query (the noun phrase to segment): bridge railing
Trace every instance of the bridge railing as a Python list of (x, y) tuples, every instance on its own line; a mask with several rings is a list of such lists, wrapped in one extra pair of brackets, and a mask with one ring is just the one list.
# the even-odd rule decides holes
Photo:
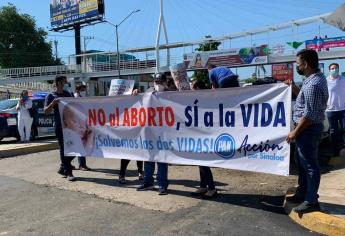
[(0, 79), (17, 78), (34, 77), (38, 76), (57, 75), (72, 74), (81, 73), (82, 71), (81, 65), (59, 65), (57, 66), (50, 66), (36, 67), (16, 68), (4, 69), (0, 69)]

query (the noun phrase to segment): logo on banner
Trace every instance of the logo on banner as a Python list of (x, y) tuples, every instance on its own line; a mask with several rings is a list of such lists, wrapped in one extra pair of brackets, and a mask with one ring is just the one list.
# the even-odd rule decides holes
[(232, 158), (235, 154), (236, 150), (236, 146), (234, 138), (231, 135), (227, 134), (224, 133), (217, 137), (216, 141), (215, 142), (215, 153), (221, 157), (227, 159), (228, 159)]

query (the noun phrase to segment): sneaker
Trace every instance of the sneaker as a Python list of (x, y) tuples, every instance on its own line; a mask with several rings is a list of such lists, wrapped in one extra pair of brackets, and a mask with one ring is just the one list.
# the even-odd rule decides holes
[(126, 181), (124, 176), (119, 176), (118, 182), (121, 184), (126, 184)]
[(203, 196), (204, 199), (210, 199), (215, 198), (218, 194), (216, 189), (212, 190), (207, 190), (207, 191)]
[(90, 169), (89, 167), (85, 165), (86, 166), (79, 166), (79, 170), (86, 171), (91, 171), (91, 167)]
[(152, 185), (143, 184), (141, 185), (137, 188), (137, 191), (141, 191), (152, 190), (154, 189), (154, 186)]
[(207, 188), (199, 188), (194, 192), (190, 194), (193, 196), (198, 196), (203, 195), (207, 192)]
[(76, 181), (76, 178), (71, 174), (67, 176), (67, 180), (73, 182), (71, 181)]
[(67, 178), (67, 174), (65, 170), (61, 168), (60, 168), (57, 173), (61, 175), (62, 175), (63, 178)]
[(316, 211), (320, 211), (320, 207), (319, 203), (310, 203), (306, 201), (305, 201), (299, 205), (298, 206), (293, 208), (293, 211), (299, 214), (307, 213)]
[(291, 196), (288, 196), (285, 198), (287, 202), (294, 203), (301, 203), (305, 200), (304, 199), (300, 197), (295, 194)]
[(158, 191), (158, 195), (167, 195), (168, 193), (167, 189), (166, 188), (162, 188), (160, 187)]
[(138, 179), (141, 183), (144, 179), (144, 177), (142, 173), (139, 173), (138, 175)]

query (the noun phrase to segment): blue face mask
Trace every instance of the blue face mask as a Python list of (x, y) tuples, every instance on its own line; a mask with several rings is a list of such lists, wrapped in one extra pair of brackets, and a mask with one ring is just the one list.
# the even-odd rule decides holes
[(339, 75), (339, 69), (332, 69), (331, 71), (330, 69), (330, 73), (332, 76), (336, 76), (335, 77)]
[(29, 98), (28, 96), (23, 96), (23, 98), (26, 102)]

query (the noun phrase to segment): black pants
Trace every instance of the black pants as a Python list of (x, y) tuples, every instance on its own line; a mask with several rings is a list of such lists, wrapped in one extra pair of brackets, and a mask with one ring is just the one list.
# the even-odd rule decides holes
[[(121, 159), (120, 176), (125, 176), (127, 167), (130, 161), (130, 160), (125, 159)], [(137, 161), (137, 163), (138, 173), (143, 174), (143, 161)]]
[(58, 140), (60, 151), (60, 169), (61, 169), (66, 173), (64, 174), (68, 175), (72, 174), (72, 167), (71, 163), (74, 158), (75, 157), (64, 156), (64, 149), (63, 134), (62, 129), (57, 128), (56, 130), (55, 128), (55, 133)]
[(203, 188), (208, 188), (210, 190), (215, 190), (215, 186), (212, 173), (210, 167), (200, 166), (199, 165), (200, 179), (200, 187)]
[(78, 157), (79, 168), (80, 167), (86, 167), (86, 158), (83, 156), (82, 156)]

